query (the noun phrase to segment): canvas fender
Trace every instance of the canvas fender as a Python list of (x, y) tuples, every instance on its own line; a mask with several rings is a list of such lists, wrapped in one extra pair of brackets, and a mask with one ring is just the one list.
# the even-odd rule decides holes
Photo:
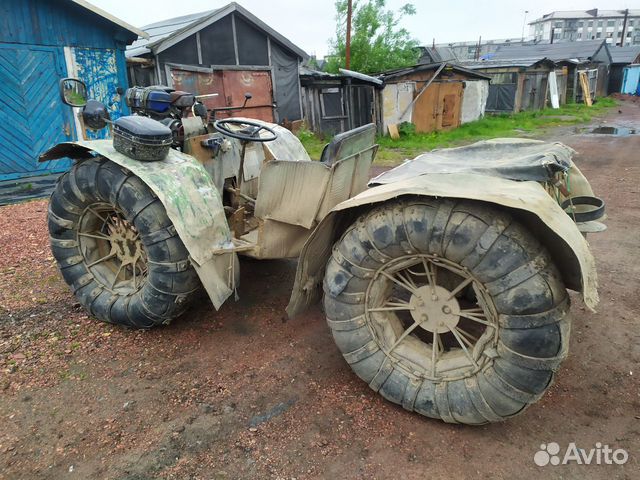
[(334, 244), (344, 232), (360, 215), (384, 202), (402, 202), (413, 197), (429, 197), (473, 200), (492, 204), (508, 211), (534, 234), (549, 251), (562, 276), (567, 288), (581, 292), (586, 306), (593, 311), (598, 302), (597, 281), (595, 261), (586, 240), (572, 220), (539, 183), (531, 181), (517, 181), (482, 175), (466, 174), (433, 174), (417, 176), (401, 181), (373, 187), (350, 199), (337, 205), (320, 223), (304, 245), (299, 260), (293, 290), (287, 310), (288, 316), (295, 316), (319, 300), (325, 267)]
[(143, 162), (132, 159), (118, 152), (113, 148), (111, 140), (95, 140), (93, 141), (65, 142), (57, 145), (40, 156), (40, 161), (47, 161), (67, 157), (79, 161), (97, 156), (105, 157), (139, 177), (153, 192), (162, 203), (178, 235), (188, 250), (190, 259), (215, 308), (218, 309), (236, 288), (239, 271), (237, 256), (232, 250), (232, 237), (225, 216), (221, 197), (212, 180), (203, 166), (194, 157), (172, 149), (163, 161)]

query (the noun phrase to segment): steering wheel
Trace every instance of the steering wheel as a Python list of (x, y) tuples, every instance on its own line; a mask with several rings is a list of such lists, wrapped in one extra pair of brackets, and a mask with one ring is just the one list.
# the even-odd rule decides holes
[[(216, 120), (213, 125), (214, 129), (223, 134), (240, 140), (258, 142), (269, 142), (278, 138), (278, 134), (272, 129), (259, 123), (246, 120), (228, 119)], [(270, 136), (262, 137), (258, 133), (263, 130), (271, 134)], [(242, 130), (232, 130), (229, 126), (241, 126)]]

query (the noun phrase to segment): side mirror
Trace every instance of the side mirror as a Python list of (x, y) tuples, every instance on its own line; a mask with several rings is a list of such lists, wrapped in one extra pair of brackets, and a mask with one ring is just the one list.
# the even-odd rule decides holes
[(85, 126), (93, 130), (99, 130), (105, 127), (110, 122), (110, 116), (104, 104), (96, 100), (89, 100), (83, 109), (82, 116)]
[(208, 115), (208, 112), (206, 107), (203, 103), (197, 102), (193, 107), (194, 114), (197, 116), (202, 118), (206, 120)]
[(85, 83), (78, 79), (72, 78), (63, 78), (59, 83), (60, 93), (63, 103), (73, 107), (84, 107), (87, 103), (87, 89)]

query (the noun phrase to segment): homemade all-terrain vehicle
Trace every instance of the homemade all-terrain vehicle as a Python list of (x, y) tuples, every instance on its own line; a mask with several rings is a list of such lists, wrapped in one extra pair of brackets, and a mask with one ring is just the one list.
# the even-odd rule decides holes
[(62, 275), (82, 305), (99, 320), (140, 328), (166, 324), (183, 313), (203, 285), (216, 310), (238, 289), (239, 255), (262, 259), (300, 257), (287, 313), (293, 317), (324, 297), (324, 311), (338, 348), (357, 375), (379, 394), (411, 411), (453, 423), (478, 424), (499, 421), (519, 413), (542, 396), (568, 352), (570, 325), (568, 288), (580, 292), (590, 310), (598, 303), (595, 265), (583, 232), (601, 231), (604, 206), (570, 158), (574, 152), (563, 144), (517, 139), (500, 139), (426, 153), (369, 181), (369, 171), (377, 149), (374, 124), (336, 135), (317, 161), (312, 161), (296, 137), (281, 126), (243, 118), (214, 119), (195, 96), (161, 87), (133, 88), (126, 93), (127, 102), (137, 114), (109, 122), (103, 105), (87, 99), (83, 82), (67, 78), (60, 85), (67, 104), (83, 107), (82, 122), (93, 129), (110, 122), (114, 139), (61, 143), (42, 155), (42, 160), (68, 157), (74, 160), (71, 170), (60, 178), (50, 201), (48, 219), (52, 250)]

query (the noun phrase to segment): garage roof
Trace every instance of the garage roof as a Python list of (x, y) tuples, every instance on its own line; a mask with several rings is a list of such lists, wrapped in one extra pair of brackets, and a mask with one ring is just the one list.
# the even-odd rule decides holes
[(617, 64), (627, 64), (634, 63), (640, 55), (640, 46), (636, 46), (614, 47), (609, 47), (612, 59), (612, 63)]
[(558, 61), (574, 59), (585, 61), (595, 57), (602, 48), (607, 48), (605, 40), (588, 40), (590, 41), (564, 42), (549, 44), (531, 44), (500, 46), (495, 53), (486, 55), (487, 59), (492, 60), (521, 60), (525, 59), (538, 60), (546, 58), (556, 62)]
[(116, 17), (84, 0), (70, 0), (74, 3), (94, 13), (119, 26), (143, 38), (147, 38), (148, 36), (145, 32), (131, 25)]
[(148, 33), (149, 38), (140, 38), (127, 48), (126, 57), (135, 57), (152, 52), (156, 54), (170, 47), (230, 14), (236, 12), (244, 17), (279, 43), (303, 59), (307, 59), (309, 55), (305, 52), (243, 7), (234, 2), (218, 9), (173, 18), (158, 22), (142, 27), (144, 31)]
[(461, 66), (446, 62), (437, 62), (439, 63), (421, 64), (413, 66), (389, 71), (381, 73), (378, 77), (386, 81), (403, 77), (403, 76), (414, 73), (424, 71), (435, 70), (439, 69), (442, 64), (445, 63), (444, 70), (448, 70), (463, 74), (473, 78), (490, 79), (490, 77), (481, 73), (465, 68)]

